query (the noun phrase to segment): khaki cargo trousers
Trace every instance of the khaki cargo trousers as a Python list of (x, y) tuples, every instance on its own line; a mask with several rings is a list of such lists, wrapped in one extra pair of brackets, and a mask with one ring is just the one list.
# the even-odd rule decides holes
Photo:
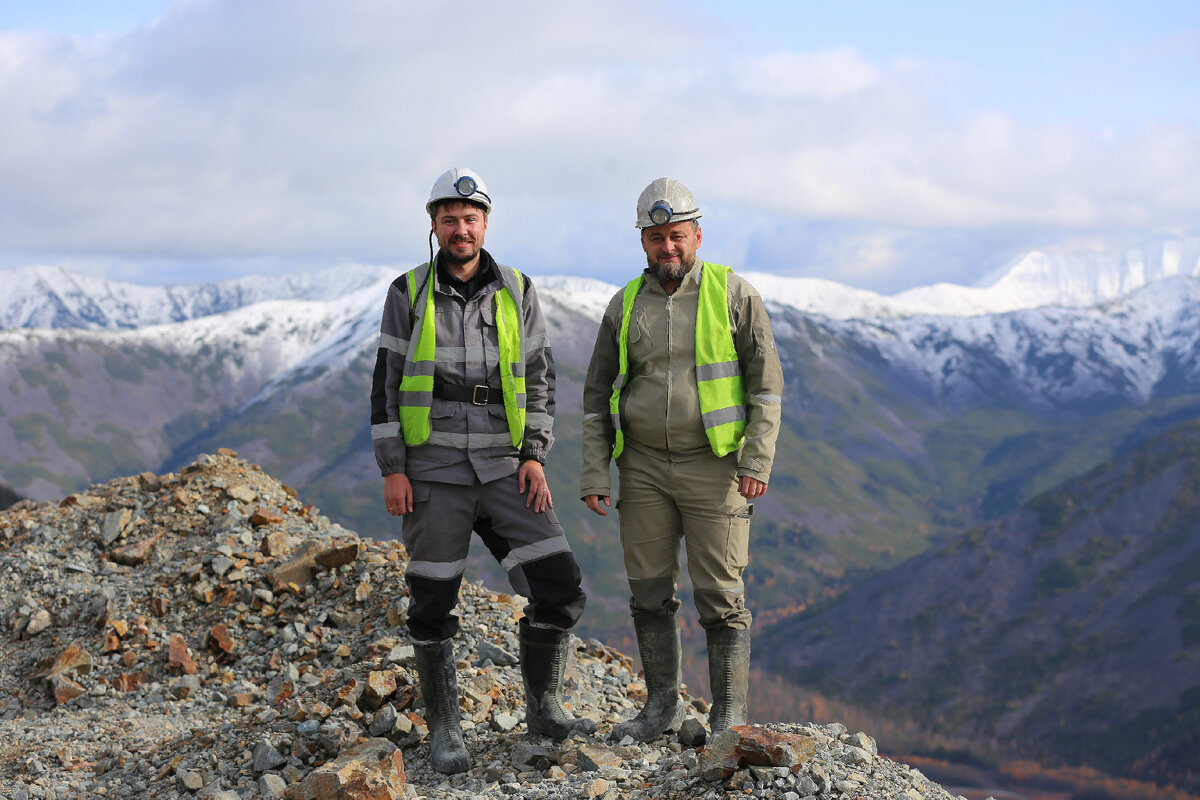
[(633, 618), (674, 614), (681, 605), (675, 595), (680, 574), (680, 542), (685, 543), (687, 566), (702, 627), (707, 630), (751, 628), (752, 615), (745, 605), (743, 572), (749, 561), (749, 525), (753, 507), (738, 493), (737, 454), (720, 458), (710, 455), (682, 461), (662, 460), (627, 446), (618, 459), (620, 533), (631, 596), (630, 606)]

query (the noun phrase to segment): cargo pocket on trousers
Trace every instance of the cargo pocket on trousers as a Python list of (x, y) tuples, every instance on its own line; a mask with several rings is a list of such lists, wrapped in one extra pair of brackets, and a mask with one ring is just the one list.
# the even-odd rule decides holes
[[(410, 478), (409, 482), (412, 490), (414, 510), (416, 514), (424, 504), (428, 503), (431, 497), (432, 488), (429, 482)], [(414, 523), (401, 522), (401, 540), (410, 551), (414, 546), (414, 540), (417, 534), (418, 525)], [(402, 519), (410, 519), (412, 514)]]
[(729, 515), (729, 525), (726, 552), (726, 561), (728, 566), (732, 568), (745, 568), (749, 561), (749, 536), (750, 520), (753, 513), (753, 506), (749, 505)]

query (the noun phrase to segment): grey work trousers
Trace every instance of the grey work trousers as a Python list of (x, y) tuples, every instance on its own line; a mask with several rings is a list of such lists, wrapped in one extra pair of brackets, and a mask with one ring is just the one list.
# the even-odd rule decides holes
[(619, 511), (621, 540), (631, 595), (630, 607), (634, 618), (675, 613), (681, 604), (675, 596), (680, 570), (680, 542), (685, 542), (688, 570), (702, 627), (706, 629), (749, 629), (753, 618), (745, 603), (742, 574), (749, 561), (749, 525), (753, 507), (738, 493), (737, 456), (703, 456), (682, 461), (662, 460), (627, 446), (617, 460), (620, 492)]
[(517, 473), (496, 480), (468, 485), (410, 479), (414, 495), (414, 510), (404, 517), (401, 536), (410, 557), (405, 576), (410, 595), (407, 623), (412, 639), (418, 642), (444, 641), (458, 632), (458, 618), (453, 614), (474, 528), (489, 528), (485, 541), (518, 591), (525, 593), (530, 602), (523, 610), (533, 626), (568, 630), (582, 614), (587, 599), (581, 587), (581, 574), (562, 527), (551, 508), (538, 513), (525, 506), (526, 495), (519, 493)]

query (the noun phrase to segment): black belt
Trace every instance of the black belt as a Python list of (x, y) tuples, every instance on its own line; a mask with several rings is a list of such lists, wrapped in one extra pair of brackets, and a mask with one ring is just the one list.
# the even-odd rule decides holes
[(468, 402), (478, 406), (482, 406), (490, 404), (504, 404), (501, 388), (484, 385), (466, 386), (436, 383), (433, 388), (433, 397), (437, 399), (464, 402)]

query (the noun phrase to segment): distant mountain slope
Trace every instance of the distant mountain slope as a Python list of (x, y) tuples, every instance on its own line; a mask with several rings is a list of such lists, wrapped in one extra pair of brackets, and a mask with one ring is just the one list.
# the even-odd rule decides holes
[[(892, 319), (916, 316), (969, 317), (1053, 306), (1083, 309), (1111, 301), (1171, 276), (1200, 278), (1200, 238), (1158, 239), (1131, 250), (1032, 251), (1015, 260), (991, 285), (976, 287), (939, 284), (886, 296), (825, 280), (755, 272), (743, 272), (774, 307), (787, 307), (833, 319)], [(266, 301), (284, 299), (330, 301), (391, 278), (408, 267), (348, 264), (312, 272), (273, 277), (253, 276), (215, 283), (160, 287), (142, 286), (75, 273), (53, 266), (28, 267), (0, 272), (5, 291), (0, 301), (0, 329), (34, 327), (124, 328), (178, 322), (224, 312)], [(585, 297), (586, 315), (596, 320), (616, 286), (592, 279), (538, 275), (538, 283), (561, 294)]]
[(1028, 252), (1006, 267), (996, 280), (978, 287), (966, 287), (942, 284), (908, 290), (893, 296), (896, 301), (919, 306), (928, 312), (965, 316), (1006, 312), (1048, 305), (1071, 307), (1090, 307), (1121, 297), (1160, 280), (1177, 276), (1200, 278), (1200, 236), (1182, 238), (1166, 238), (1146, 241), (1140, 246), (1121, 250), (1083, 248)]
[[(756, 560), (749, 576), (760, 609), (784, 615), (826, 596), (866, 570), (889, 566), (920, 551), (941, 530), (987, 519), (1200, 411), (1195, 318), (1200, 317), (1200, 280), (1179, 277), (1149, 285), (1117, 303), (1095, 309), (1040, 309), (986, 317), (838, 320), (773, 302), (772, 318), (787, 380), (783, 429), (770, 492), (756, 508)], [(379, 481), (370, 446), (367, 403), (380, 309), (389, 280), (344, 279), (334, 300), (271, 301), (177, 323), (121, 330), (27, 329), (0, 331), (0, 479), (33, 499), (56, 499), (91, 482), (146, 469), (170, 470), (220, 446), (233, 447), (307, 493), (331, 516), (371, 536), (395, 535), (398, 525), (379, 511)], [(624, 620), (624, 583), (614, 520), (587, 515), (576, 499), (582, 384), (600, 313), (616, 286), (578, 278), (549, 278), (538, 281), (559, 375), (556, 444), (548, 468), (559, 502), (556, 507), (589, 569), (590, 593), (611, 620)]]
[(1160, 781), (1191, 777), (1190, 791), (1200, 788), (1197, 748), (1200, 725), (1200, 422), (1194, 419), (1033, 500), (1023, 509), (957, 537), (857, 586), (831, 607), (782, 624), (758, 638), (761, 658), (790, 680), (876, 708), (901, 711), (946, 732), (983, 739), (997, 738), (1039, 757), (1051, 756)]
[(916, 381), (932, 390), (936, 404), (958, 408), (998, 403), (1020, 405), (1076, 414), (1145, 401), (1161, 394), (1192, 390), (1200, 384), (1200, 279), (1177, 277), (1159, 281), (1114, 300), (1089, 308), (1066, 308), (1054, 306), (965, 318), (937, 316), (863, 320), (829, 323), (900, 371), (910, 372)]
[(392, 268), (348, 265), (279, 277), (254, 276), (215, 283), (161, 287), (143, 286), (76, 273), (57, 267), (26, 267), (0, 273), (5, 285), (5, 297), (0, 303), (0, 329), (25, 328), (131, 328), (180, 322), (221, 313), (272, 300), (333, 300), (393, 276)]
[(21, 495), (15, 492), (6, 486), (0, 485), (0, 510), (7, 508), (22, 499)]

